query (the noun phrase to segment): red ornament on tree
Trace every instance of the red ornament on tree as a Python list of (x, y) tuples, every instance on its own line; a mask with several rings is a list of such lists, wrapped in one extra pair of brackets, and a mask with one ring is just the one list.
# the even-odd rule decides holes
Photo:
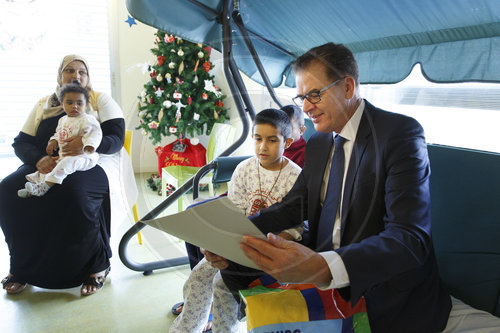
[(202, 99), (205, 100), (209, 99), (208, 98), (208, 94), (204, 93), (202, 95)]
[(211, 66), (210, 62), (207, 61), (203, 63), (203, 67), (207, 73), (208, 73), (211, 68)]
[(150, 104), (154, 104), (154, 101), (152, 97), (150, 99)]
[(217, 101), (215, 104), (215, 106), (223, 108), (221, 107), (224, 107), (224, 104), (220, 101)]
[(162, 55), (163, 56), (159, 56), (157, 57), (158, 63), (158, 65), (161, 66), (163, 65), (165, 60), (166, 60), (166, 57)]
[(167, 35), (167, 33), (164, 38), (164, 41), (167, 43), (171, 43), (175, 41), (175, 37), (171, 35)]
[(190, 104), (191, 106), (192, 100), (191, 95), (190, 97), (189, 95), (187, 101), (189, 106)]

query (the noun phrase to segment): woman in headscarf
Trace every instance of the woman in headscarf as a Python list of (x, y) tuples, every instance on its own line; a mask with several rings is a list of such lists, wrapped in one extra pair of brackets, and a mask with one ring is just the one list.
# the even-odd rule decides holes
[[(85, 59), (77, 55), (67, 55), (62, 61), (58, 71), (56, 92), (40, 100), (35, 106), (18, 136), (14, 140), (13, 146), (16, 154), (24, 164), (0, 183), (0, 222), (10, 253), (10, 270), (8, 276), (2, 281), (3, 287), (8, 294), (15, 294), (24, 290), (27, 284), (54, 289), (75, 287), (82, 284), (81, 295), (95, 294), (102, 286), (110, 267), (111, 248), (109, 242), (111, 217), (110, 192), (120, 192), (116, 188), (121, 181), (116, 178), (124, 173), (120, 161), (124, 155), (122, 150), (125, 133), (125, 122), (120, 106), (108, 95), (92, 90), (89, 73), (89, 67)], [(90, 107), (87, 112), (94, 115), (100, 123), (103, 134), (103, 139), (97, 150), (100, 156), (98, 165), (87, 171), (74, 173), (66, 178), (65, 183), (55, 186), (46, 196), (23, 199), (17, 197), (15, 189), (22, 187), (26, 180), (24, 176), (37, 170), (43, 173), (49, 172), (55, 165), (55, 159), (45, 153), (45, 148), (49, 138), (55, 131), (58, 121), (64, 114), (59, 98), (59, 91), (62, 86), (76, 81), (90, 91)], [(80, 137), (76, 137), (61, 148), (65, 155), (77, 155), (82, 153), (83, 145)], [(132, 177), (132, 189), (129, 202), (135, 202), (135, 183)]]

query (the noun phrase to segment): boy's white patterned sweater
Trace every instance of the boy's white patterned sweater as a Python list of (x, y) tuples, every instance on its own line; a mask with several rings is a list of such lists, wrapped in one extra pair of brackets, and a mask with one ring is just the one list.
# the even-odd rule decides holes
[[(280, 201), (291, 189), (301, 171), (300, 167), (292, 161), (284, 157), (281, 157), (289, 162), (281, 170), (271, 171), (263, 168), (260, 164), (258, 158), (254, 156), (240, 163), (236, 168), (232, 176), (228, 191), (228, 197), (236, 206), (240, 208), (245, 215), (250, 216), (255, 214), (261, 209), (263, 201), (266, 208), (275, 203)], [(299, 228), (285, 230), (293, 236), (295, 240), (300, 240), (303, 229)]]

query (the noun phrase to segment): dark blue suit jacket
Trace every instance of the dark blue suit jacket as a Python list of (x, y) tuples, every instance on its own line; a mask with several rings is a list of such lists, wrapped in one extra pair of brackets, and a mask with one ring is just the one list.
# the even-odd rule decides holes
[[(439, 278), (431, 240), (430, 194), (429, 185), (430, 169), (423, 129), (417, 121), (405, 116), (381, 110), (366, 102), (354, 145), (345, 182), (342, 207), (341, 236), (341, 247), (335, 251), (342, 257), (349, 276), (350, 286), (339, 290), (343, 297), (355, 304), (361, 296), (365, 297), (372, 332), (436, 332), (445, 328), (451, 307), (450, 298)], [(302, 220), (309, 220), (310, 236), (310, 248), (315, 249), (322, 236), (317, 234), (320, 211), (320, 190), (324, 172), (333, 142), (331, 134), (316, 133), (308, 141), (304, 168), (293, 188), (281, 203), (272, 206), (251, 219), (262, 232), (277, 232), (295, 225)]]

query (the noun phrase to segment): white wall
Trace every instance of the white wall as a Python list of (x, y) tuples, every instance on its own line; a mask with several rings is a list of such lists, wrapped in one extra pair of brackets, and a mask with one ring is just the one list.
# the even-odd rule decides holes
[[(121, 106), (125, 115), (127, 129), (134, 131), (132, 146), (133, 165), (135, 172), (155, 172), (157, 168), (157, 160), (154, 151), (154, 147), (148, 138), (143, 136), (140, 131), (134, 129), (138, 124), (137, 110), (138, 96), (143, 89), (143, 85), (149, 81), (149, 73), (142, 74), (143, 64), (147, 62), (153, 65), (154, 57), (150, 51), (154, 44), (154, 35), (156, 29), (139, 22), (131, 27), (124, 22), (129, 14), (124, 1), (109, 0), (110, 8), (110, 19), (111, 65), (113, 97)], [(224, 76), (222, 65), (222, 56), (220, 52), (212, 49), (211, 62), (215, 64), (212, 73), (215, 77), (215, 82), (227, 97), (224, 101), (225, 107), (229, 108), (230, 124), (238, 129), (238, 134), (241, 133), (241, 123)], [(245, 83), (253, 102), (256, 112), (264, 108), (270, 107), (270, 98), (265, 88), (244, 77)], [(248, 141), (234, 154), (252, 154), (252, 150)], [(165, 145), (173, 141), (173, 137), (163, 138), (161, 145)], [(201, 136), (200, 141), (205, 147), (208, 140), (207, 136)]]

